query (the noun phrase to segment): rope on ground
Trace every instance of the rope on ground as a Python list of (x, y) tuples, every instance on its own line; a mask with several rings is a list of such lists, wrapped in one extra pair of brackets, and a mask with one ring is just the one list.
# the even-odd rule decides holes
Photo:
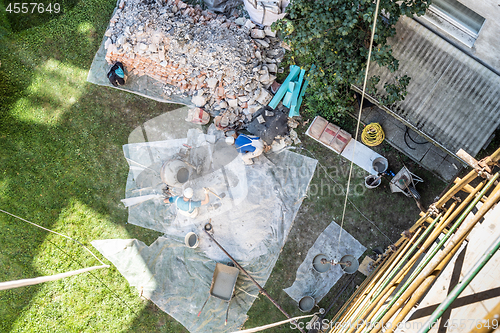
[[(365, 97), (365, 92), (368, 79), (368, 75), (371, 57), (374, 38), (376, 28), (377, 20), (379, 9), (380, 0), (377, 0), (374, 14), (374, 18), (372, 32), (370, 40), (369, 50), (366, 69), (365, 74), (361, 99), (359, 105), (359, 112), (357, 121), (356, 132), (354, 139), (358, 137), (361, 120), (361, 115), (363, 106), (363, 102)], [(354, 143), (352, 155), (351, 160), (348, 180), (345, 199), (344, 202), (344, 206), (340, 228), (339, 235), (338, 244), (338, 248), (337, 253), (340, 248), (340, 243), (343, 226), (345, 217), (345, 213), (347, 205), (349, 192), (349, 188), (352, 174), (353, 164), (354, 155), (356, 150), (356, 139)]]
[(376, 146), (382, 143), (385, 138), (385, 134), (380, 124), (378, 123), (373, 123), (366, 125), (362, 132), (361, 137), (363, 143), (369, 146)]
[[(105, 266), (110, 267), (110, 266), (105, 264), (98, 258), (85, 246), (77, 240), (70, 237), (51, 230), (38, 225), (32, 222), (17, 216), (4, 210), (0, 209), (0, 212), (7, 214), (42, 229), (61, 236), (72, 240), (76, 242), (86, 249), (86, 250), (92, 254), (92, 256)], [(113, 290), (100, 279), (91, 271), (88, 272), (107, 289), (121, 302), (130, 310), (135, 314), (137, 314), (137, 312), (124, 300)], [(67, 255), (69, 259), (77, 263), (83, 267), (83, 264), (77, 260), (76, 260), (68, 253), (61, 248), (56, 244), (48, 240), (51, 243), (59, 249), (59, 250)]]
[(314, 316), (315, 314), (311, 315), (309, 315), (292, 318), (278, 322), (254, 328), (232, 332), (233, 333), (251, 333), (258, 332), (274, 327), (279, 326), (283, 324), (289, 323), (296, 320), (307, 318)]
[[(359, 214), (369, 222), (385, 237), (392, 243), (393, 241), (383, 232), (378, 227), (375, 223), (363, 214), (357, 206), (353, 203), (351, 199), (348, 199), (349, 203), (357, 210)], [(328, 171), (326, 167), (318, 161), (319, 166), (324, 170), (326, 176), (337, 185), (341, 186), (341, 184), (339, 183), (333, 178), (328, 174)], [(300, 149), (304, 150), (307, 152), (317, 160), (319, 160), (317, 158), (312, 152), (305, 148), (301, 147)]]
[(8, 212), (1, 209), (0, 208), (0, 212), (2, 212), (16, 218), (35, 226), (46, 231), (50, 232), (63, 237), (71, 240), (79, 244), (80, 245), (87, 251), (97, 260), (103, 265), (107, 265), (102, 261), (91, 251), (84, 245), (82, 243), (75, 239), (66, 235), (56, 232), (41, 226), (37, 224), (27, 220)]

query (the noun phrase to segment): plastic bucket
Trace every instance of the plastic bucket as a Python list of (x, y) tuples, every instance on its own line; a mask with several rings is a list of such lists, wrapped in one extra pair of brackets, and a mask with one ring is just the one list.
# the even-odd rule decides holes
[(193, 232), (189, 232), (185, 237), (185, 245), (190, 248), (194, 248), (198, 247), (199, 243), (199, 241), (198, 236), (194, 233)]
[(386, 158), (382, 157), (377, 157), (379, 158), (374, 159), (372, 163), (372, 168), (378, 173), (383, 173), (387, 170), (388, 166), (388, 162)]
[(313, 260), (313, 268), (316, 272), (320, 273), (324, 273), (328, 271), (331, 267), (331, 264), (329, 263), (324, 264), (322, 263), (321, 262), (322, 259), (329, 259), (323, 254), (319, 254), (315, 256)]
[(305, 296), (301, 298), (298, 305), (299, 309), (303, 312), (309, 312), (312, 310), (316, 303), (314, 298), (310, 296)]
[[(381, 183), (381, 178), (375, 175), (370, 175), (365, 178), (365, 185), (368, 189), (372, 189), (378, 187)], [(376, 180), (378, 177), (379, 179), (374, 182), (375, 178)]]
[(356, 272), (357, 271), (359, 267), (359, 263), (357, 259), (354, 256), (350, 255), (346, 255), (341, 258), (340, 262), (345, 263), (350, 263), (350, 266), (340, 265), (343, 271), (348, 274), (352, 274)]

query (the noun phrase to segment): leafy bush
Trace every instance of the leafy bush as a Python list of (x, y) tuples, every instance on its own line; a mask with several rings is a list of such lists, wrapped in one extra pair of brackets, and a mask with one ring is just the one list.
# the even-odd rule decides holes
[[(309, 69), (313, 63), (317, 68), (311, 72), (310, 85), (304, 104), (316, 114), (321, 114), (331, 119), (341, 117), (354, 101), (351, 84), (362, 85), (367, 58), (376, 3), (370, 0), (327, 0), (321, 1), (293, 0), (287, 9), (288, 17), (275, 23), (273, 28), (278, 30), (292, 49), (291, 62), (300, 64), (304, 69)], [(386, 44), (388, 38), (396, 35), (395, 25), (400, 16), (423, 15), (431, 1), (424, 0), (407, 0), (403, 1), (381, 0), (371, 59), (381, 66), (386, 66), (392, 73), (398, 69), (398, 60), (393, 57), (391, 47)], [(387, 95), (382, 102), (391, 104), (404, 98), (410, 78), (405, 76), (401, 78), (395, 78), (395, 84), (385, 84)]]

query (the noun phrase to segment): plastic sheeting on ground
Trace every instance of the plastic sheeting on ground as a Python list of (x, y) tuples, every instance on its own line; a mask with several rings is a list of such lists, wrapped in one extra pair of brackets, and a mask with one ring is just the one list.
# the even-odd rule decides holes
[(314, 244), (309, 250), (303, 262), (299, 267), (296, 275), (296, 279), (291, 287), (284, 289), (285, 292), (298, 303), (303, 296), (310, 296), (314, 298), (317, 303), (324, 297), (344, 273), (339, 265), (332, 266), (327, 272), (319, 273), (313, 269), (312, 263), (315, 256), (319, 254), (323, 254), (327, 256), (329, 260), (333, 259), (340, 261), (341, 257), (348, 254), (352, 255), (358, 259), (367, 249), (352, 236), (343, 229), (339, 244), (339, 235), (341, 228), (333, 221), (318, 237)]
[[(114, 264), (127, 280), (162, 309), (184, 325), (190, 332), (227, 332), (239, 328), (246, 321), (246, 314), (258, 294), (258, 290), (247, 277), (241, 273), (237, 281), (235, 294), (230, 303), (228, 326), (224, 326), (226, 303), (212, 296), (199, 318), (197, 315), (209, 293), (215, 262), (227, 263), (229, 259), (209, 238), (203, 231), (203, 226), (211, 219), (215, 239), (263, 286), (266, 282), (285, 242), (315, 169), (317, 161), (313, 159), (285, 150), (256, 158), (251, 166), (244, 165), (233, 146), (227, 145), (219, 131), (204, 134), (195, 129), (189, 129), (186, 139), (176, 139), (154, 142), (133, 143), (124, 146), (124, 154), (130, 166), (126, 189), (126, 199), (131, 205), (129, 209), (129, 223), (162, 232), (166, 235), (158, 239), (149, 247), (137, 240), (99, 240), (91, 243)], [(161, 196), (163, 187), (159, 174), (162, 163), (171, 158), (183, 159), (194, 167), (192, 175), (185, 187), (192, 187), (195, 193), (194, 199), (201, 200), (204, 196), (202, 188), (208, 187), (223, 198), (221, 200), (211, 195), (209, 204), (200, 208), (200, 214), (194, 219), (177, 214), (175, 206), (163, 203)], [(195, 250), (184, 246), (184, 236), (191, 231), (199, 235), (199, 246)], [(181, 188), (173, 190), (181, 194)]]

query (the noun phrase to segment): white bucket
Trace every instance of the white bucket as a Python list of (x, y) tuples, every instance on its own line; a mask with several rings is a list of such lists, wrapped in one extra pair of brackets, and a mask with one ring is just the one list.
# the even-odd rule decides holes
[(160, 172), (160, 176), (163, 182), (171, 186), (177, 187), (181, 187), (183, 184), (189, 180), (190, 172), (187, 164), (182, 161), (178, 160), (169, 160), (162, 165)]
[(382, 157), (379, 157), (375, 159), (374, 160), (372, 163), (372, 168), (378, 173), (383, 173), (387, 170), (388, 166), (388, 162), (386, 158)]
[(365, 178), (365, 185), (368, 189), (372, 189), (378, 187), (381, 183), (381, 178), (379, 178), (374, 184), (373, 181), (379, 177), (375, 175), (370, 175)]
[(305, 296), (301, 298), (298, 305), (299, 306), (299, 310), (303, 312), (310, 312), (314, 307), (316, 303), (315, 299), (313, 297), (309, 296)]
[(199, 240), (197, 235), (193, 232), (189, 232), (185, 237), (185, 245), (190, 248), (194, 248), (198, 247), (199, 243)]

